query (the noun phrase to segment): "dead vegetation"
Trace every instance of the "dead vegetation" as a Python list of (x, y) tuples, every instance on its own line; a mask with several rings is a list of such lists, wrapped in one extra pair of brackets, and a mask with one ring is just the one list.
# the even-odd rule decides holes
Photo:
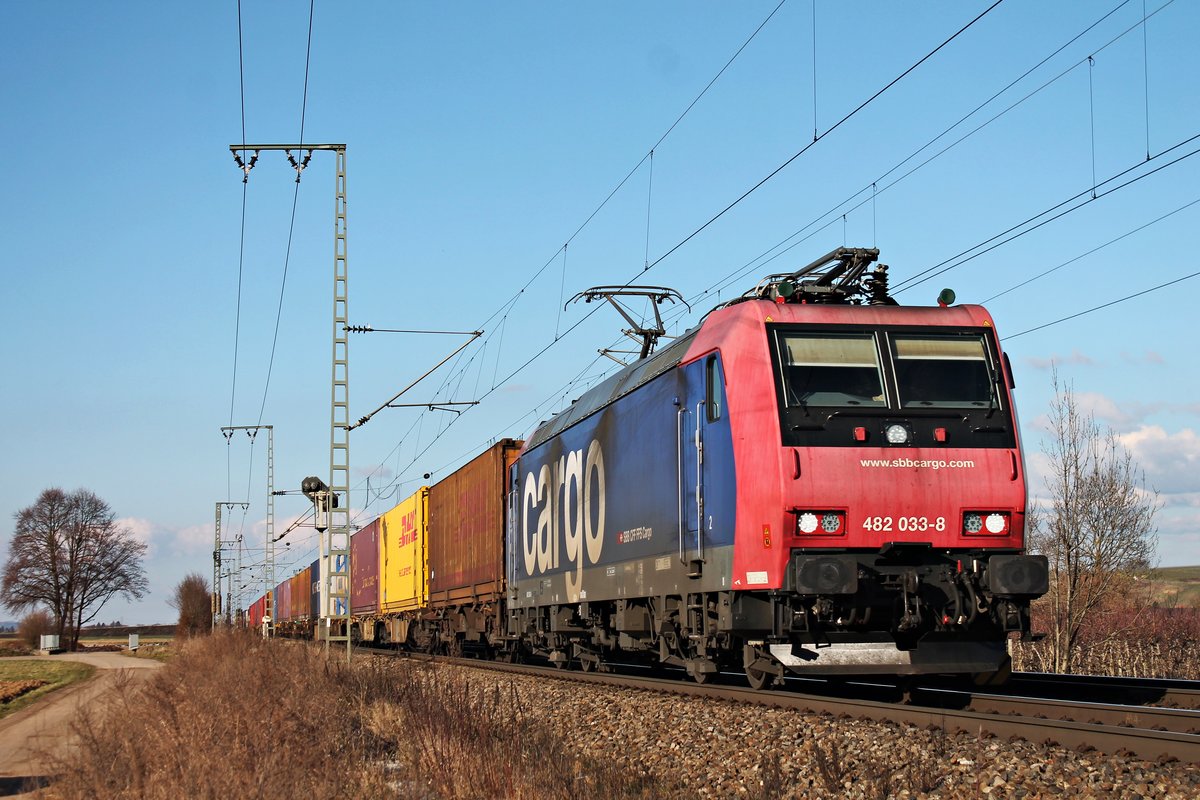
[[(1200, 609), (1119, 607), (1104, 607), (1082, 630), (1073, 647), (1071, 672), (1077, 674), (1108, 675), (1130, 677), (1200, 680)], [(1013, 668), (1020, 671), (1054, 672), (1055, 659), (1050, 641), (1031, 643), (1012, 642)], [(1038, 608), (1035, 604), (1033, 629), (1039, 631)]]
[(0, 704), (8, 703), (17, 698), (29, 692), (49, 684), (49, 682), (44, 680), (19, 680), (17, 681), (0, 681)]
[(62, 798), (387, 797), (420, 798), (568, 798), (594, 796), (630, 798), (673, 796), (671, 787), (594, 762), (551, 733), (504, 692), (483, 690), (460, 678), (440, 676), (418, 664), (379, 657), (360, 657), (349, 668), (337, 657), (327, 658), (315, 647), (234, 633), (191, 639), (162, 671), (140, 687), (123, 687), (103, 714), (84, 715), (75, 725), (81, 741), (77, 753), (58, 765), (50, 796)]

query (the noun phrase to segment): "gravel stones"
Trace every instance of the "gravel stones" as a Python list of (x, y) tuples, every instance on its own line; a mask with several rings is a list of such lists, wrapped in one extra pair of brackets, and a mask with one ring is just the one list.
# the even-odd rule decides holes
[[(1194, 764), (1159, 764), (1091, 752), (1087, 754), (1021, 740), (1005, 741), (896, 724), (845, 719), (703, 698), (600, 686), (548, 677), (523, 677), (482, 670), (469, 670), (469, 682), (476, 687), (499, 687), (519, 698), (522, 714), (540, 719), (584, 756), (621, 765), (633, 775), (649, 775), (681, 788), (681, 798), (1000, 798), (1114, 797), (1183, 800), (1200, 797), (1200, 772)], [(467, 670), (463, 667), (440, 666), (446, 670)]]

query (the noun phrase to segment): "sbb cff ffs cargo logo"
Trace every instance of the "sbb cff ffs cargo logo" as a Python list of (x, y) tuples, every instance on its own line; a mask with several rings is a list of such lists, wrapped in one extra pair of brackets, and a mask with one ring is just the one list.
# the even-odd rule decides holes
[(563, 455), (555, 462), (542, 465), (536, 475), (532, 471), (527, 474), (522, 495), (521, 518), (521, 533), (525, 572), (531, 576), (559, 569), (564, 555), (567, 564), (575, 566), (574, 575), (569, 569), (565, 576), (568, 602), (579, 600), (584, 564), (598, 564), (603, 550), (605, 519), (605, 478), (603, 450), (594, 438), (589, 444), (585, 455), (582, 448)]

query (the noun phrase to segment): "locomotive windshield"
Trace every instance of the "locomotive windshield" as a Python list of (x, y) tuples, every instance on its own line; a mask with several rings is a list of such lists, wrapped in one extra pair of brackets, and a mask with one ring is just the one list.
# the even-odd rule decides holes
[(966, 408), (991, 406), (994, 385), (983, 339), (978, 336), (893, 335), (891, 339), (899, 400), (902, 408), (925, 407)]
[(948, 441), (959, 447), (1014, 447), (1015, 437), (1010, 411), (1006, 407), (997, 351), (989, 330), (940, 328), (935, 330), (894, 327), (851, 329), (847, 326), (778, 326), (773, 327), (774, 354), (783, 443), (794, 446), (853, 446), (884, 441), (876, 423), (900, 421), (915, 433), (903, 446), (941, 445)]
[(781, 339), (788, 405), (843, 406), (886, 406), (879, 360), (873, 334), (783, 334)]

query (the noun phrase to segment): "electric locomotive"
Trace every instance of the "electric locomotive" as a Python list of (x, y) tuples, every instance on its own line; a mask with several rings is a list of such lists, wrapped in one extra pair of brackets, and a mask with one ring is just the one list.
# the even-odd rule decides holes
[(681, 666), (699, 682), (724, 669), (743, 669), (752, 685), (760, 688), (790, 672), (822, 675), (955, 673), (993, 679), (1007, 674), (1007, 638), (1029, 635), (1029, 602), (1048, 590), (1047, 560), (1024, 553), (1026, 482), (1012, 393), (1012, 373), (987, 311), (943, 297), (937, 307), (900, 307), (888, 294), (886, 265), (875, 266), (877, 249), (840, 248), (795, 273), (770, 276), (745, 295), (710, 312), (697, 327), (606, 380), (532, 433), (509, 473), (506, 522), (507, 626), (500, 649), (541, 654), (557, 665), (594, 669), (608, 661), (642, 659)]

